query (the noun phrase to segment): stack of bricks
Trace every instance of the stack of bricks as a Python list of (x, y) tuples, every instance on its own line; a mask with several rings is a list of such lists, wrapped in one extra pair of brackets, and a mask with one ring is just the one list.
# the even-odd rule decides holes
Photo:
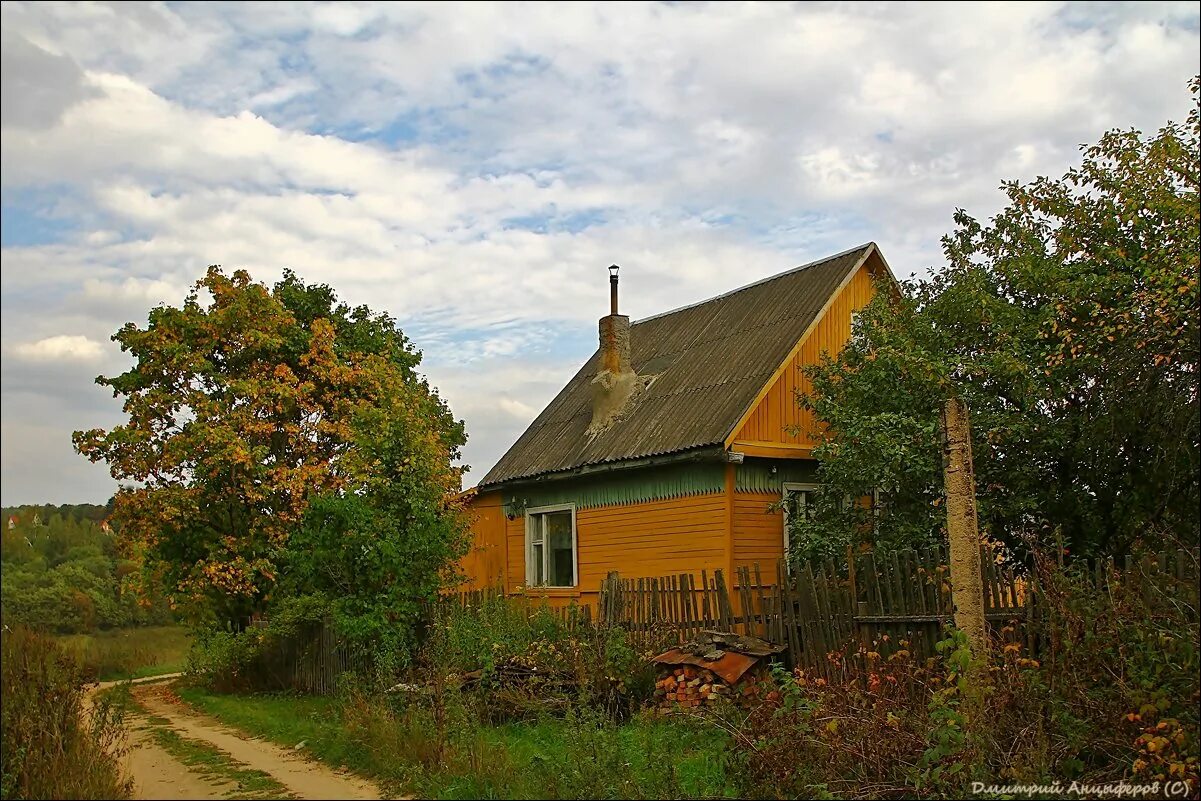
[(758, 699), (764, 674), (761, 670), (751, 670), (744, 674), (734, 686), (729, 685), (719, 676), (707, 669), (691, 665), (669, 666), (656, 683), (655, 696), (656, 705), (663, 711), (683, 710), (711, 705), (727, 698), (736, 704), (749, 704)]

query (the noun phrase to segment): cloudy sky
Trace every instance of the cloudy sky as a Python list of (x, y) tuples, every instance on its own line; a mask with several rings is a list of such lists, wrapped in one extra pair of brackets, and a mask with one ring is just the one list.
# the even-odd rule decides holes
[(623, 310), (637, 318), (689, 303), (865, 241), (876, 240), (901, 278), (930, 269), (957, 205), (983, 217), (998, 209), (1000, 180), (1060, 173), (1078, 160), (1078, 145), (1113, 127), (1155, 128), (1188, 112), (1187, 78), (1200, 71), (1197, 3), (1067, 4), (450, 4), (2, 3), (2, 503), (104, 501), (115, 487), (107, 472), (72, 453), (70, 431), (118, 422), (118, 404), (91, 379), (125, 369), (110, 333), (159, 302), (178, 303), (208, 263), (247, 268), (259, 279), (273, 281), (284, 267), (332, 285), (349, 301), (392, 312), (425, 353), (424, 369), (470, 432), (465, 456), (478, 480), (595, 347), (595, 319), (607, 311), (606, 265), (623, 264)]

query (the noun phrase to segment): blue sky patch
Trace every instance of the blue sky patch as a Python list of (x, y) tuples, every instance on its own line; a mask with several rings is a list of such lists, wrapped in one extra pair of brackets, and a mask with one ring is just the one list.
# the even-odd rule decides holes
[(26, 247), (58, 243), (68, 238), (78, 227), (77, 222), (65, 215), (61, 207), (65, 192), (51, 188), (25, 189), (6, 189), (0, 192), (0, 244), (4, 247)]

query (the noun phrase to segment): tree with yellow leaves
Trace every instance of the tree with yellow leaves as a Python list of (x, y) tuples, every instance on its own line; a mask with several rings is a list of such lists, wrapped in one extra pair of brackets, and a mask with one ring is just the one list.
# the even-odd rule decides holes
[(466, 435), (442, 399), (416, 371), (421, 357), (390, 316), (341, 304), (330, 286), (306, 284), (289, 271), (273, 288), (253, 281), (247, 273), (211, 267), (181, 305), (152, 308), (145, 328), (129, 322), (112, 337), (135, 362), (121, 375), (96, 379), (122, 400), (127, 421), (113, 429), (75, 432), (75, 448), (92, 461), (105, 461), (121, 485), (113, 510), (124, 549), (143, 565), (143, 580), (159, 583), (197, 620), (220, 624), (242, 621), (290, 597), (316, 594), (350, 627), (373, 615), (365, 630), (408, 619), (421, 600), (437, 591), (439, 578), (461, 551), (465, 527), (453, 502), (462, 469), (454, 465)]

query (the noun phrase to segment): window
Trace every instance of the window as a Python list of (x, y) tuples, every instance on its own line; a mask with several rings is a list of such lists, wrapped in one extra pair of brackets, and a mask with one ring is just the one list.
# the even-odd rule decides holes
[(526, 516), (526, 585), (533, 587), (574, 587), (577, 582), (577, 553), (574, 504), (552, 507), (540, 507), (528, 510)]
[[(784, 541), (784, 553), (788, 555), (790, 548), (790, 529), (793, 521), (803, 518), (810, 519), (814, 516), (814, 495), (819, 488), (818, 484), (783, 483)], [(860, 498), (858, 504), (869, 511), (871, 530), (873, 534), (877, 531), (883, 502), (878, 489), (872, 489), (870, 493)], [(848, 495), (843, 501), (843, 509), (849, 509), (857, 502)]]
[(786, 483), (783, 486), (784, 539), (783, 544), (785, 556), (789, 555), (790, 547), (790, 529), (793, 519), (807, 518), (811, 516), (813, 511), (812, 498), (818, 487), (816, 484)]
[(849, 342), (858, 345), (862, 345), (866, 344), (866, 335), (862, 328), (861, 309), (851, 311), (851, 332)]

